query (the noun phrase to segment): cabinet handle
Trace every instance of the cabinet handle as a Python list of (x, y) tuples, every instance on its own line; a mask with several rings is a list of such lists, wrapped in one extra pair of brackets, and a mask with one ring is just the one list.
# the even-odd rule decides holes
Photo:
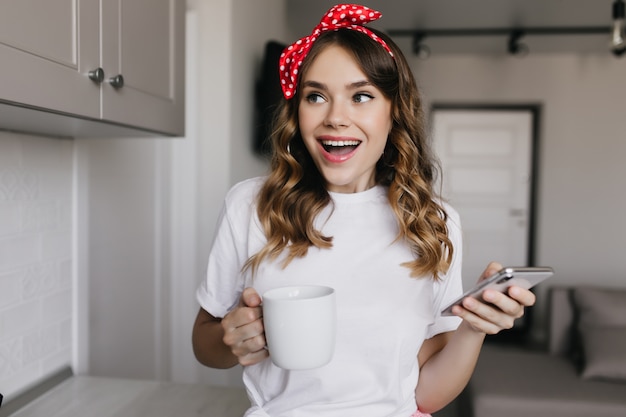
[(116, 76), (109, 79), (109, 82), (113, 88), (118, 89), (123, 87), (124, 85), (124, 79), (122, 75), (120, 74), (116, 75)]
[(88, 72), (88, 77), (93, 81), (99, 84), (103, 82), (105, 76), (104, 71), (103, 69), (99, 67), (98, 69), (92, 70)]

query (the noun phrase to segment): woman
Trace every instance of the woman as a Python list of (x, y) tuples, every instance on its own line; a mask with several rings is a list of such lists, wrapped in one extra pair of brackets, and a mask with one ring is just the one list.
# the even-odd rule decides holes
[[(311, 34), (286, 49), (279, 65), (285, 100), (280, 105), (273, 135), (273, 155), (270, 175), (238, 183), (227, 195), (208, 266), (207, 276), (196, 293), (201, 306), (194, 326), (193, 345), (197, 360), (210, 367), (225, 368), (244, 365), (244, 379), (252, 404), (246, 416), (417, 416), (439, 410), (457, 396), (469, 380), (485, 336), (509, 327), (535, 299), (531, 292), (514, 286), (506, 295), (488, 290), (482, 295), (489, 305), (470, 298), (453, 310), (457, 317), (443, 317), (438, 313), (461, 293), (461, 231), (457, 212), (440, 200), (433, 189), (436, 167), (425, 136), (420, 96), (408, 64), (397, 46), (385, 34), (365, 28), (364, 24), (381, 16), (378, 12), (359, 5), (338, 5), (329, 10)], [(289, 372), (273, 365), (265, 346), (260, 293), (275, 287), (313, 283), (335, 287), (338, 312), (337, 347), (332, 361), (319, 369)], [(500, 269), (499, 264), (489, 264), (482, 278)]]

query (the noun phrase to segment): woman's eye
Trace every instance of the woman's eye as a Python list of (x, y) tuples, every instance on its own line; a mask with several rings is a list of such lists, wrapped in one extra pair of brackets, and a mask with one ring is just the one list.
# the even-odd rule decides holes
[(324, 101), (324, 97), (317, 93), (312, 93), (306, 96), (306, 100), (310, 103), (320, 103)]
[(354, 102), (359, 103), (367, 102), (368, 101), (373, 99), (374, 98), (372, 95), (364, 93), (357, 93), (353, 98)]

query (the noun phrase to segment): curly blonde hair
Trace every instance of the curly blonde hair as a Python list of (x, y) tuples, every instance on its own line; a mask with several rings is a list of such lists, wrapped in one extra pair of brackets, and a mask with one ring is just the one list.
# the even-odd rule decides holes
[[(376, 183), (387, 186), (390, 205), (397, 218), (399, 230), (397, 238), (407, 242), (415, 256), (415, 260), (402, 264), (409, 268), (413, 277), (431, 276), (436, 279), (448, 270), (452, 259), (453, 249), (446, 223), (448, 216), (444, 208), (438, 201), (434, 186), (438, 166), (431, 152), (424, 126), (424, 112), (416, 82), (405, 58), (395, 43), (385, 34), (375, 30), (376, 34), (384, 39), (394, 54), (394, 59), (377, 43), (367, 36), (354, 30), (341, 29), (323, 33), (314, 43), (299, 72), (301, 81), (317, 55), (329, 45), (338, 45), (350, 53), (371, 82), (392, 102), (392, 126), (383, 155), (376, 166)], [(294, 258), (306, 256), (309, 247), (332, 248), (332, 237), (324, 235), (314, 227), (314, 219), (331, 201), (325, 182), (304, 145), (299, 129), (297, 115), (300, 98), (299, 87), (291, 100), (283, 100), (277, 110), (272, 133), (272, 148), (271, 171), (257, 198), (257, 212), (267, 240), (265, 246), (248, 260), (243, 269), (251, 268), (254, 275), (263, 259), (275, 260), (282, 252), (287, 251), (283, 266), (287, 266)]]

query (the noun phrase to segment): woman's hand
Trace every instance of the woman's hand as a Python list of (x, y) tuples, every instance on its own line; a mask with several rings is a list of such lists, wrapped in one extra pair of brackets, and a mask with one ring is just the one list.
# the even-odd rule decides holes
[(269, 356), (267, 349), (265, 349), (266, 343), (262, 318), (261, 298), (253, 288), (246, 288), (243, 292), (238, 306), (226, 315), (221, 322), (224, 332), (223, 343), (228, 346), (233, 354), (237, 357), (240, 364), (245, 366), (255, 364), (263, 360)]
[[(512, 285), (505, 294), (495, 290), (485, 290), (482, 295), (485, 302), (469, 297), (464, 299), (461, 306), (454, 306), (451, 312), (463, 318), (463, 322), (456, 331), (438, 335), (425, 341), (418, 355), (418, 359), (421, 368), (419, 380), (415, 392), (417, 404), (422, 412), (435, 412), (457, 397), (467, 384), (475, 367), (486, 334), (493, 334), (512, 327), (515, 319), (523, 316), (525, 307), (533, 305), (536, 298), (531, 291)], [(479, 280), (485, 279), (502, 269), (502, 264), (490, 263)]]
[[(484, 290), (482, 297), (486, 303), (480, 301), (474, 298), (468, 297), (463, 300), (462, 306), (454, 306), (453, 313), (464, 319), (465, 323), (471, 327), (474, 331), (489, 334), (495, 334), (504, 329), (508, 329), (512, 328), (515, 320), (523, 316), (525, 307), (534, 305), (536, 299), (535, 295), (529, 290), (516, 286), (511, 286), (505, 294), (495, 290)], [(502, 269), (502, 264), (491, 262), (481, 276), (480, 281), (492, 275)]]

